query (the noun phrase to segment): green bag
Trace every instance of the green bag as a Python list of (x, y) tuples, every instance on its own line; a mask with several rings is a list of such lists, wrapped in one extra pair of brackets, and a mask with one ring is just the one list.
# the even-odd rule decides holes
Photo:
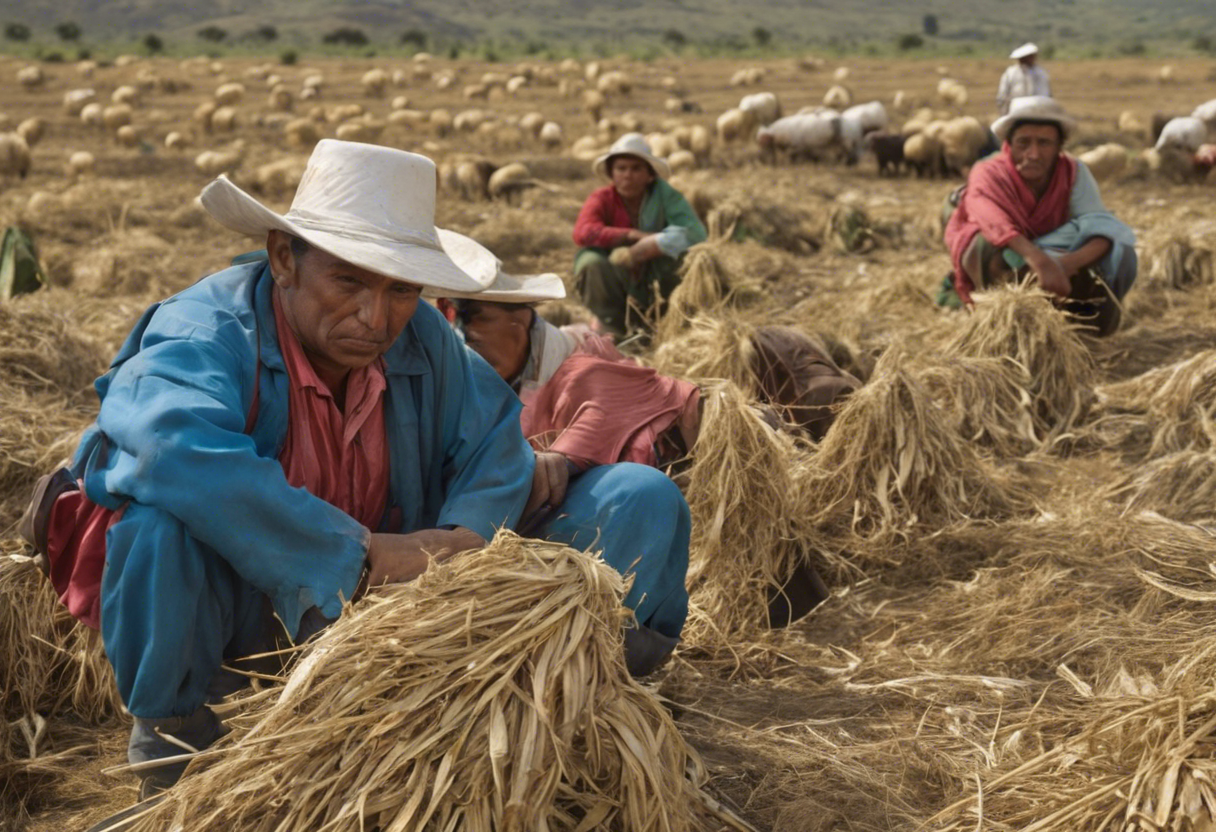
[(3, 240), (0, 244), (0, 302), (8, 300), (15, 296), (35, 291), (43, 286), (46, 282), (45, 276), (39, 261), (35, 244), (28, 234), (16, 226), (10, 226), (4, 230)]

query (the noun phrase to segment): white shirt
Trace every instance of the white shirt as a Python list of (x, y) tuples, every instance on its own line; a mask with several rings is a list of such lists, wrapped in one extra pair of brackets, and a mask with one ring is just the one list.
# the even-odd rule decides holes
[(1007, 68), (1000, 80), (997, 96), (997, 102), (999, 113), (1004, 116), (1008, 113), (1011, 100), (1018, 97), (1029, 96), (1039, 96), (1052, 97), (1047, 72), (1040, 65), (1027, 66), (1019, 62)]

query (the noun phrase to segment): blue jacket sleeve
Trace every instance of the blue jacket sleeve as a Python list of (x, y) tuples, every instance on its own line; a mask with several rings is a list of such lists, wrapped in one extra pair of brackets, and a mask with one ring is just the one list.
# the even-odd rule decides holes
[(236, 320), (227, 323), (208, 306), (182, 301), (165, 305), (144, 335), (140, 350), (116, 370), (102, 403), (97, 425), (106, 438), (107, 457), (90, 464), (85, 483), (91, 497), (100, 490), (163, 510), (179, 520), (191, 535), (220, 554), (241, 577), (271, 597), (286, 626), (294, 633), (303, 610), (316, 604), (325, 616), (335, 617), (356, 588), (369, 541), (369, 531), (348, 515), (304, 490), (290, 486), (277, 460), (259, 456), (252, 438), (244, 433), (248, 407), (242, 390), (251, 388), (255, 359)]
[(534, 453), (523, 436), (520, 421), (521, 406), (517, 396), (485, 361), (462, 344), (445, 324), (440, 354), (444, 372), (439, 374), (442, 386), (438, 393), (445, 452), (444, 470), (445, 498), (437, 525), (461, 525), (490, 540), (498, 528), (512, 528), (517, 524), (530, 492), (535, 459)]

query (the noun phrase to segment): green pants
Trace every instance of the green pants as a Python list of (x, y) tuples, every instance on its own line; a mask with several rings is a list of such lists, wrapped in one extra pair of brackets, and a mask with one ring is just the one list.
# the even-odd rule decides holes
[[(646, 314), (661, 313), (663, 303), (680, 281), (677, 260), (666, 256), (659, 257), (646, 264), (639, 273), (610, 263), (607, 250), (587, 248), (579, 251), (575, 261), (575, 290), (581, 302), (597, 316), (606, 330), (618, 336), (625, 336), (631, 331), (647, 327)], [(659, 310), (651, 311), (658, 302)], [(655, 293), (656, 283), (658, 292), (657, 299)]]

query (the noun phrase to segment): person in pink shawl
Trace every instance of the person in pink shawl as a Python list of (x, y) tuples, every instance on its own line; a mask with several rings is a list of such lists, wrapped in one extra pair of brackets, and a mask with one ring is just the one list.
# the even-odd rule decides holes
[(1076, 123), (1054, 99), (1029, 95), (1012, 101), (1009, 113), (993, 123), (993, 132), (1002, 143), (1001, 151), (975, 165), (945, 228), (945, 239), (954, 266), (937, 300), (945, 306), (971, 306), (971, 293), (1012, 279), (1025, 267), (1036, 276), (1043, 289), (1057, 296), (1064, 307), (1101, 336), (1116, 330), (1120, 316), (1119, 303), (1134, 282), (1136, 274), (1135, 238), (1131, 229), (1108, 212), (1102, 203), (1094, 176), (1082, 162), (1061, 149)]

